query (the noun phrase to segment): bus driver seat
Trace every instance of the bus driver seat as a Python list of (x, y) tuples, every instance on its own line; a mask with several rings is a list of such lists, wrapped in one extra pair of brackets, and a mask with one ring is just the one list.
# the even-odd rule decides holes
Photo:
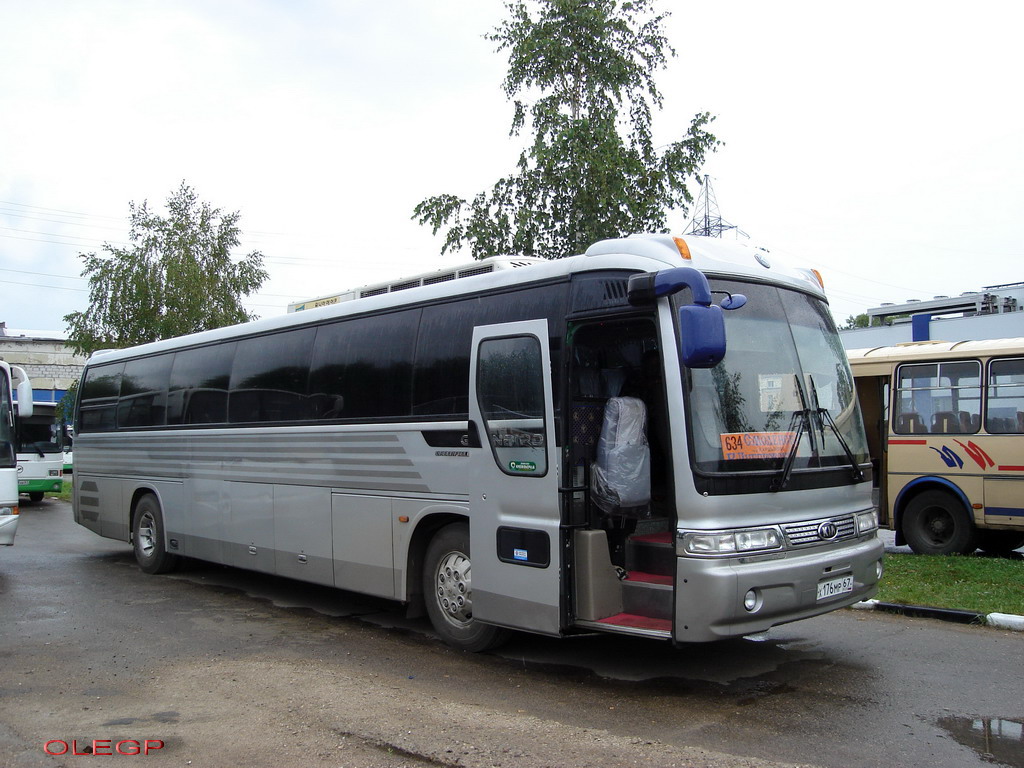
[(646, 407), (641, 399), (630, 397), (614, 397), (607, 400), (597, 451), (597, 458), (592, 469), (592, 497), (595, 505), (607, 514), (642, 516), (647, 514), (651, 496), (650, 467), (650, 451), (646, 435)]

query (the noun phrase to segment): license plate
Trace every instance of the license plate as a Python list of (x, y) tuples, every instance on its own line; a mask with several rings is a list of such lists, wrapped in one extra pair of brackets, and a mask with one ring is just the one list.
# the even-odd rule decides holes
[(18, 483), (19, 487), (22, 486), (26, 486), (30, 483), (29, 482), (28, 480), (19, 480)]
[(821, 582), (817, 585), (817, 600), (819, 601), (828, 599), (852, 592), (854, 587), (854, 579), (852, 575), (848, 575), (839, 578)]

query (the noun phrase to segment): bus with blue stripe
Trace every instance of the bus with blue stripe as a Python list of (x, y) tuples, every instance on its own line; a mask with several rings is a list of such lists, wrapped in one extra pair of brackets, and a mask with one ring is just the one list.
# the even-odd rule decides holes
[(1009, 553), (1024, 546), (1024, 338), (956, 342), (928, 341), (848, 351), (867, 430), (882, 524), (895, 530), (897, 543), (923, 554), (966, 554), (979, 548), (992, 553)]

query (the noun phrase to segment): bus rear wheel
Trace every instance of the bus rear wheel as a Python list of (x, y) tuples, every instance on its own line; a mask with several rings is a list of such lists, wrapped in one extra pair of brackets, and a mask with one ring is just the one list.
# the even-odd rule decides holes
[(969, 554), (976, 548), (977, 532), (962, 503), (952, 495), (940, 490), (928, 490), (911, 499), (903, 515), (901, 527), (906, 541), (915, 553), (936, 555)]
[(135, 557), (142, 571), (151, 574), (167, 573), (174, 570), (179, 564), (179, 556), (166, 551), (165, 542), (165, 531), (161, 508), (155, 496), (148, 494), (138, 500), (133, 517), (132, 540)]
[(507, 639), (508, 630), (478, 622), (473, 616), (469, 535), (468, 524), (454, 523), (439, 530), (432, 539), (426, 551), (423, 574), (423, 589), (427, 613), (436, 632), (448, 645), (461, 650), (476, 652), (496, 647)]
[(34, 492), (29, 492), (28, 494), (29, 498), (32, 502), (37, 503), (42, 501), (44, 497), (44, 493), (39, 491)]

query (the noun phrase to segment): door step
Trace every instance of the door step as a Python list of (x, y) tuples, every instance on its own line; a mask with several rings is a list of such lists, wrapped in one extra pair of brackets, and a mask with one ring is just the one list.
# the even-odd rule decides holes
[[(597, 594), (610, 594), (607, 589), (614, 589), (616, 605), (604, 605), (605, 613), (600, 612), (600, 605), (596, 599), (585, 600), (582, 592), (578, 597), (591, 615), (576, 622), (578, 626), (625, 634), (671, 639), (674, 609), (674, 588), (676, 564), (674, 535), (672, 531), (649, 532), (645, 531), (627, 538), (624, 553), (625, 575), (620, 571), (620, 581), (614, 581)], [(584, 533), (579, 535), (578, 552), (587, 555), (587, 562), (599, 560), (599, 554), (607, 551), (603, 536)], [(601, 569), (596, 569), (598, 573), (591, 573), (590, 577), (594, 582)], [(591, 542), (589, 538), (596, 538), (597, 543)]]
[(671, 639), (671, 621), (624, 613), (622, 613), (594, 621), (578, 621), (576, 626), (598, 630), (603, 632), (662, 639)]
[(671, 621), (666, 619), (659, 619), (640, 615), (625, 613), (621, 613), (616, 615), (599, 620), (597, 623), (610, 625), (627, 628), (642, 629), (671, 632)]

